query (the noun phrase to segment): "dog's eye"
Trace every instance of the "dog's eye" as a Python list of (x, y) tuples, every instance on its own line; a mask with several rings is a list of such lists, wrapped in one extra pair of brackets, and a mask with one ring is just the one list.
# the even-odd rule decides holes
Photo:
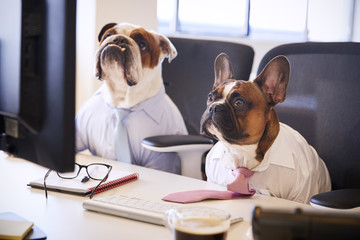
[(142, 41), (138, 43), (139, 47), (141, 51), (146, 51), (147, 50), (147, 46), (146, 42)]
[(234, 103), (235, 106), (240, 107), (244, 105), (245, 103), (245, 101), (243, 99), (239, 98), (237, 98)]
[(214, 99), (211, 93), (210, 95), (209, 93), (208, 98), (208, 102), (212, 102)]
[(113, 34), (108, 33), (104, 36), (104, 40), (112, 35)]

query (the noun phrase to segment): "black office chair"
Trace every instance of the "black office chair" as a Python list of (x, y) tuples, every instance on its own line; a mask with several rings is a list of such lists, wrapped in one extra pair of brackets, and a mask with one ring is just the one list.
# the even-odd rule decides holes
[(152, 137), (144, 139), (142, 143), (144, 147), (155, 151), (168, 152), (178, 152), (182, 161), (182, 175), (198, 178), (202, 180), (201, 161), (202, 155), (213, 146), (213, 140), (200, 136), (200, 120), (202, 115), (206, 108), (207, 97), (212, 88), (214, 77), (214, 62), (216, 57), (223, 52), (227, 53), (231, 59), (235, 70), (234, 74), (237, 79), (248, 80), (252, 69), (254, 53), (253, 49), (249, 46), (239, 43), (198, 39), (171, 37), (169, 38), (178, 51), (178, 55), (170, 64), (166, 62), (163, 63), (163, 76), (166, 92), (178, 107), (184, 119), (188, 131), (190, 135), (184, 136), (171, 136)]
[(259, 73), (274, 56), (285, 55), (289, 60), (291, 68), (290, 78), (285, 102), (276, 106), (277, 111), (280, 121), (289, 125), (301, 133), (316, 150), (325, 163), (329, 171), (332, 184), (332, 192), (315, 195), (311, 200), (311, 204), (337, 208), (351, 208), (360, 206), (360, 43), (343, 42), (339, 43), (322, 43), (308, 42), (282, 45), (270, 50), (263, 58), (258, 69)]

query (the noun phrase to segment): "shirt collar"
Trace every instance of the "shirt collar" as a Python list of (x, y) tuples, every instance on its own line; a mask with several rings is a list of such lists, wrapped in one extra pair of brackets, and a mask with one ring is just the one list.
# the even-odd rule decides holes
[[(163, 85), (162, 84), (159, 91), (157, 94), (134, 106), (129, 109), (131, 115), (131, 112), (137, 112), (144, 111), (146, 115), (148, 115), (152, 120), (158, 124), (160, 124), (161, 118), (162, 107), (158, 105), (160, 105), (163, 100), (164, 102), (165, 89)], [(106, 91), (106, 87), (104, 83), (94, 94), (95, 95), (101, 94), (105, 95), (104, 91)], [(114, 108), (114, 106), (112, 106), (106, 101), (105, 96), (103, 96), (105, 101), (109, 107)]]
[(143, 111), (152, 119), (158, 124), (160, 123), (162, 116), (161, 117), (162, 108), (160, 105), (164, 100), (165, 93), (165, 89), (163, 85), (161, 85), (159, 92), (155, 95), (140, 103), (139, 103), (131, 108), (131, 111)]
[[(262, 160), (261, 164), (254, 168), (253, 171), (265, 171), (271, 164), (289, 168), (294, 169), (295, 167), (293, 151), (295, 150), (288, 146), (292, 145), (290, 141), (292, 140), (287, 137), (287, 130), (280, 122), (280, 129), (279, 133), (277, 137), (270, 148), (266, 153), (263, 160)], [(218, 142), (219, 148), (213, 152), (212, 157), (214, 159), (224, 159), (225, 155), (226, 155), (225, 151), (225, 147), (223, 143)]]

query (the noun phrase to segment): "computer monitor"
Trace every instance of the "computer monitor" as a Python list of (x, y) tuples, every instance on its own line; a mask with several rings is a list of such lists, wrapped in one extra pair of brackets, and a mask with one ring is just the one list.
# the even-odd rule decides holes
[(75, 128), (74, 124), (75, 108), (75, 71), (76, 17), (76, 0), (0, 0), (0, 20), (1, 24), (0, 31), (0, 149), (14, 155), (60, 172), (72, 171), (74, 167), (75, 149)]

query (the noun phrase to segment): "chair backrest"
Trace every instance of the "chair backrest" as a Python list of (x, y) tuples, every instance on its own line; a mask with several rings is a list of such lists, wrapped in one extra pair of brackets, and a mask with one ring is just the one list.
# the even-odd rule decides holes
[(200, 120), (202, 115), (206, 108), (207, 97), (212, 88), (214, 80), (214, 63), (215, 59), (220, 53), (224, 52), (228, 54), (232, 61), (234, 70), (234, 76), (238, 79), (248, 80), (252, 69), (254, 53), (253, 49), (249, 46), (237, 43), (197, 39), (193, 39), (170, 37), (170, 39), (178, 51), (178, 55), (170, 64), (164, 61), (163, 66), (163, 77), (167, 93), (177, 106), (181, 112), (190, 135), (191, 134), (198, 135), (200, 130)]
[(327, 165), (330, 174), (333, 189), (352, 188), (360, 188), (360, 43), (316, 43), (308, 42), (282, 45), (270, 50), (263, 58), (259, 66), (258, 74), (272, 58), (278, 55), (284, 55), (288, 57), (291, 67), (290, 80), (288, 86), (285, 102), (277, 105), (276, 108), (280, 121), (289, 125), (301, 133), (316, 150)]

